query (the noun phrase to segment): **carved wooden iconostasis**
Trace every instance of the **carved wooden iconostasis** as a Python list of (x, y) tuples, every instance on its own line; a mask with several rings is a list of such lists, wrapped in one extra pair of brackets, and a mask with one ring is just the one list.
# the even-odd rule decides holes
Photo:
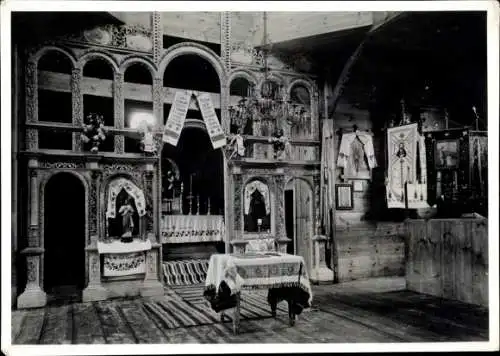
[[(172, 228), (171, 220), (197, 222), (201, 234), (188, 237), (206, 253), (240, 251), (252, 240), (268, 240), (267, 247), (302, 255), (310, 266), (312, 262), (312, 241), (319, 215), (319, 184), (320, 150), (318, 104), (318, 92), (312, 75), (299, 73), (276, 59), (265, 74), (259, 69), (263, 58), (253, 50), (232, 57), (230, 37), (224, 37), (220, 55), (204, 45), (190, 41), (172, 45), (164, 44), (158, 13), (152, 13), (152, 29), (110, 25), (26, 47), (23, 84), (26, 105), (22, 154), (29, 173), (27, 205), (29, 210), (25, 226), (27, 238), (20, 238), (21, 254), (26, 262), (26, 287), (18, 299), (18, 308), (42, 306), (57, 288), (75, 282), (84, 300), (100, 300), (119, 296), (163, 294), (162, 259), (190, 255), (189, 243)], [(180, 148), (162, 142), (163, 130), (178, 91), (191, 91), (193, 95), (180, 136), (187, 136), (185, 146), (199, 146), (197, 152), (214, 156), (199, 173), (181, 163), (189, 150), (179, 155), (174, 151)], [(208, 138), (209, 134), (195, 98), (210, 101), (229, 143), (223, 148), (200, 148), (198, 135)], [(270, 95), (278, 91), (283, 97), (287, 112), (252, 116), (235, 114), (242, 99), (259, 99), (261, 104), (274, 102)], [(256, 181), (252, 193), (263, 195), (265, 215), (254, 217), (252, 227), (245, 228), (246, 205), (245, 190), (247, 184)], [(285, 209), (285, 192), (290, 190), (307, 201), (307, 211)], [(59, 269), (58, 258), (80, 268), (69, 269), (67, 279), (50, 280), (46, 291), (45, 278)], [(72, 194), (56, 189), (60, 184), (49, 184), (48, 194), (44, 185), (60, 174), (78, 193)], [(285, 216), (305, 222), (286, 233)], [(291, 179), (300, 179), (302, 183), (286, 188)], [(206, 177), (216, 177), (213, 183), (202, 185)], [(71, 234), (72, 224), (79, 227), (78, 233)], [(174, 245), (181, 251), (170, 255), (164, 251), (175, 251)], [(45, 214), (45, 207), (50, 205), (50, 215)], [(78, 200), (83, 208), (74, 208)], [(259, 241), (252, 248), (260, 250)], [(168, 190), (172, 179), (174, 189)], [(191, 70), (179, 70), (191, 65)], [(189, 71), (195, 73), (187, 80)]]

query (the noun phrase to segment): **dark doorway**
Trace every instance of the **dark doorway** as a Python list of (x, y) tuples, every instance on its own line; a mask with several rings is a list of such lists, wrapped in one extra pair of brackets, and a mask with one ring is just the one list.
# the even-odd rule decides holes
[(78, 301), (85, 283), (85, 190), (80, 180), (70, 173), (59, 173), (51, 178), (45, 187), (45, 210), (44, 245), (45, 249), (44, 264), (44, 288), (48, 295), (50, 303), (60, 303)]
[(291, 240), (287, 246), (287, 254), (294, 254), (295, 250), (294, 243), (294, 210), (293, 212), (294, 202), (293, 191), (294, 190), (290, 189), (285, 191), (285, 220), (286, 236)]

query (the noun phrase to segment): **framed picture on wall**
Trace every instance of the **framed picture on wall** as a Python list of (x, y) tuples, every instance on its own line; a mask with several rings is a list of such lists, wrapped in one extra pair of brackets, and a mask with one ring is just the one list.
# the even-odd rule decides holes
[(336, 210), (353, 210), (353, 189), (351, 184), (347, 184), (343, 183), (343, 184), (335, 184), (336, 199), (335, 197), (336, 203)]
[(435, 165), (436, 169), (457, 169), (459, 166), (459, 144), (460, 144), (458, 139), (447, 139), (445, 140), (436, 140), (434, 154), (435, 161)]

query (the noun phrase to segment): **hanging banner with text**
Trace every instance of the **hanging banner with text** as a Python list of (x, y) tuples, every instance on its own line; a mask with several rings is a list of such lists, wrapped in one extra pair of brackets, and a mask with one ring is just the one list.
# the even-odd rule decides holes
[(191, 91), (177, 91), (175, 95), (174, 101), (170, 110), (168, 118), (166, 123), (163, 135), (163, 141), (175, 146), (177, 145), (186, 117), (192, 93)]
[(214, 149), (222, 147), (226, 144), (226, 137), (219, 122), (215, 111), (209, 94), (204, 93), (202, 94), (196, 94), (198, 101), (199, 107), (203, 117), (206, 127)]

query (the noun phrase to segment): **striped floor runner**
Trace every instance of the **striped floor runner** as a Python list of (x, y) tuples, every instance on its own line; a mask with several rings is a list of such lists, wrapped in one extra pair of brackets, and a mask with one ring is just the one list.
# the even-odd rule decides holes
[[(196, 285), (165, 287), (169, 292), (170, 298), (166, 298), (144, 301), (144, 307), (146, 311), (164, 327), (171, 329), (176, 328), (211, 324), (220, 322), (220, 316), (210, 308), (209, 304), (203, 297), (203, 284)], [(272, 318), (270, 307), (267, 302), (267, 295), (265, 291), (243, 291), (242, 294), (240, 313), (242, 320)], [(282, 303), (278, 305), (278, 314), (287, 315), (287, 305)], [(231, 311), (228, 314), (229, 318), (232, 313)]]
[(176, 261), (163, 261), (163, 271), (165, 278), (165, 284), (169, 286), (190, 285), (203, 283), (205, 282), (206, 274), (208, 267), (208, 260), (180, 260)]

